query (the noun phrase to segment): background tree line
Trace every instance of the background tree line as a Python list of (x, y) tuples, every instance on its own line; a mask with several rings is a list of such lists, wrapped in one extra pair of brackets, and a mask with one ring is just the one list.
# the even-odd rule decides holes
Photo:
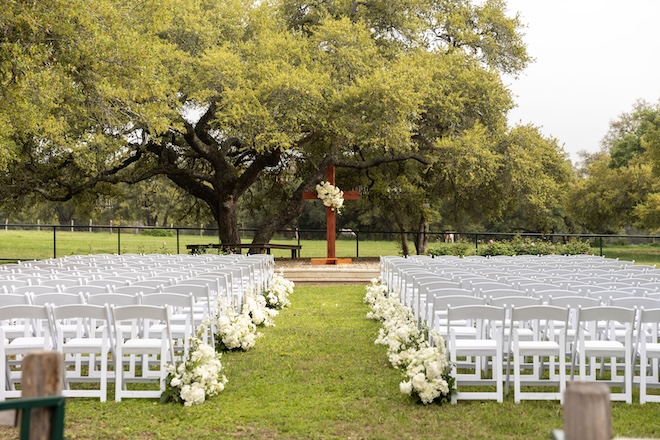
[[(518, 17), (508, 15), (505, 1), (433, 0), (330, 0), (310, 3), (297, 0), (252, 1), (172, 0), (135, 2), (128, 0), (50, 0), (38, 2), (11, 0), (0, 13), (0, 210), (11, 221), (100, 223), (163, 225), (214, 224), (222, 242), (237, 242), (239, 227), (256, 228), (255, 242), (269, 241), (276, 230), (288, 227), (323, 228), (325, 219), (320, 203), (303, 202), (302, 194), (324, 178), (326, 166), (337, 166), (337, 184), (343, 189), (360, 188), (361, 200), (347, 203), (337, 223), (342, 228), (403, 231), (448, 230), (611, 233), (633, 227), (650, 232), (660, 229), (660, 189), (657, 182), (660, 159), (660, 106), (641, 102), (611, 125), (601, 152), (587, 157), (579, 169), (574, 168), (556, 139), (544, 137), (534, 125), (509, 127), (506, 114), (515, 104), (500, 75), (521, 73), (529, 62)], [(423, 253), (425, 242), (413, 243)]]

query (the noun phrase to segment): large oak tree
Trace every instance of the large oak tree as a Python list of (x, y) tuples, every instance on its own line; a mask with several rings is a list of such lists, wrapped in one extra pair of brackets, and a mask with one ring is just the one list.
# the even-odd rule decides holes
[(448, 157), (447, 146), (462, 143), (470, 154), (467, 137), (482, 129), (490, 137), (505, 129), (505, 114), (513, 103), (498, 74), (519, 72), (528, 61), (516, 18), (506, 17), (504, 1), (428, 0), (327, 1), (310, 3), (286, 0), (269, 2), (251, 1), (174, 0), (137, 2), (126, 0), (49, 0), (41, 2), (11, 1), (0, 13), (0, 92), (3, 98), (0, 108), (0, 166), (4, 200), (37, 193), (50, 200), (67, 200), (75, 195), (98, 188), (100, 183), (138, 182), (160, 174), (205, 203), (216, 220), (222, 242), (238, 242), (238, 203), (258, 180), (271, 176), (281, 184), (275, 213), (264, 218), (254, 242), (268, 241), (276, 230), (300, 215), (303, 193), (323, 178), (327, 165), (363, 170), (386, 164), (410, 160), (428, 167)]

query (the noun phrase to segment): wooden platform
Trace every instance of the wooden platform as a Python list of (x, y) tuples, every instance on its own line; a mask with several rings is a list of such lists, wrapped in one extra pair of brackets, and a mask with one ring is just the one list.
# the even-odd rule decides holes
[(318, 264), (310, 260), (303, 259), (295, 261), (285, 259), (281, 260), (277, 259), (275, 265), (275, 271), (278, 273), (282, 272), (284, 277), (292, 281), (297, 284), (318, 284), (322, 285), (333, 284), (361, 284), (366, 285), (374, 278), (378, 277), (380, 272), (378, 259), (374, 259), (370, 261), (353, 260), (353, 264)]

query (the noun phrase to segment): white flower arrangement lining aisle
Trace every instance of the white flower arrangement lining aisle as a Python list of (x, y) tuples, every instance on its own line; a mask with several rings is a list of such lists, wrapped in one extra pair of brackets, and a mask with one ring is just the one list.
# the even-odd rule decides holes
[(257, 332), (257, 327), (274, 326), (274, 318), (278, 315), (278, 311), (287, 307), (290, 303), (288, 296), (293, 293), (294, 283), (278, 275), (274, 275), (268, 289), (259, 294), (255, 294), (254, 289), (250, 287), (247, 292), (244, 305), (241, 313), (237, 313), (234, 308), (224, 303), (218, 304), (220, 313), (214, 318), (216, 330), (216, 348), (204, 343), (199, 339), (206, 331), (210, 322), (201, 323), (196, 337), (190, 338), (190, 350), (187, 358), (176, 365), (167, 365), (166, 389), (161, 396), (161, 402), (175, 402), (190, 406), (203, 403), (208, 398), (216, 395), (224, 390), (227, 379), (222, 373), (221, 351), (246, 351), (254, 346), (261, 333)]
[(383, 285), (379, 279), (374, 279), (368, 287), (363, 301), (371, 306), (372, 311), (367, 314), (367, 318), (379, 321), (383, 324), (375, 343), (388, 346), (388, 359), (392, 366), (403, 371), (403, 380), (400, 384), (400, 391), (405, 394), (417, 396), (425, 404), (450, 402), (455, 380), (450, 374), (451, 368), (448, 358), (444, 339), (436, 332), (431, 332), (431, 339), (435, 341), (435, 345), (429, 345), (429, 332), (425, 329), (419, 329), (411, 309), (400, 302), (397, 297), (389, 297), (387, 286)]

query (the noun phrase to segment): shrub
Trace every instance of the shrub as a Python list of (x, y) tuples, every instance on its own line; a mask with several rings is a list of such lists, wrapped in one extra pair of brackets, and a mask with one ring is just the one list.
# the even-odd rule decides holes
[(175, 235), (174, 231), (170, 230), (162, 229), (142, 229), (141, 231), (141, 235), (149, 236), (162, 237), (173, 236)]
[(500, 255), (511, 256), (516, 255), (516, 252), (510, 241), (498, 241), (490, 240), (484, 245), (480, 246), (479, 251), (479, 255), (486, 256), (493, 256)]
[(561, 254), (570, 255), (587, 254), (591, 251), (591, 247), (589, 242), (573, 238), (561, 246), (562, 250)]
[(428, 254), (434, 256), (448, 255), (457, 256), (475, 255), (476, 252), (474, 247), (471, 242), (460, 240), (453, 243), (445, 242), (438, 242), (429, 247)]
[(438, 242), (429, 249), (429, 255), (436, 256), (449, 255), (464, 256), (469, 255), (494, 256), (503, 255), (507, 256), (526, 255), (549, 255), (553, 254), (564, 255), (589, 254), (590, 248), (590, 242), (573, 238), (564, 244), (557, 244), (541, 238), (533, 238), (517, 236), (510, 240), (501, 240), (503, 241), (490, 240), (481, 244), (477, 253), (470, 242), (464, 241), (453, 243)]

